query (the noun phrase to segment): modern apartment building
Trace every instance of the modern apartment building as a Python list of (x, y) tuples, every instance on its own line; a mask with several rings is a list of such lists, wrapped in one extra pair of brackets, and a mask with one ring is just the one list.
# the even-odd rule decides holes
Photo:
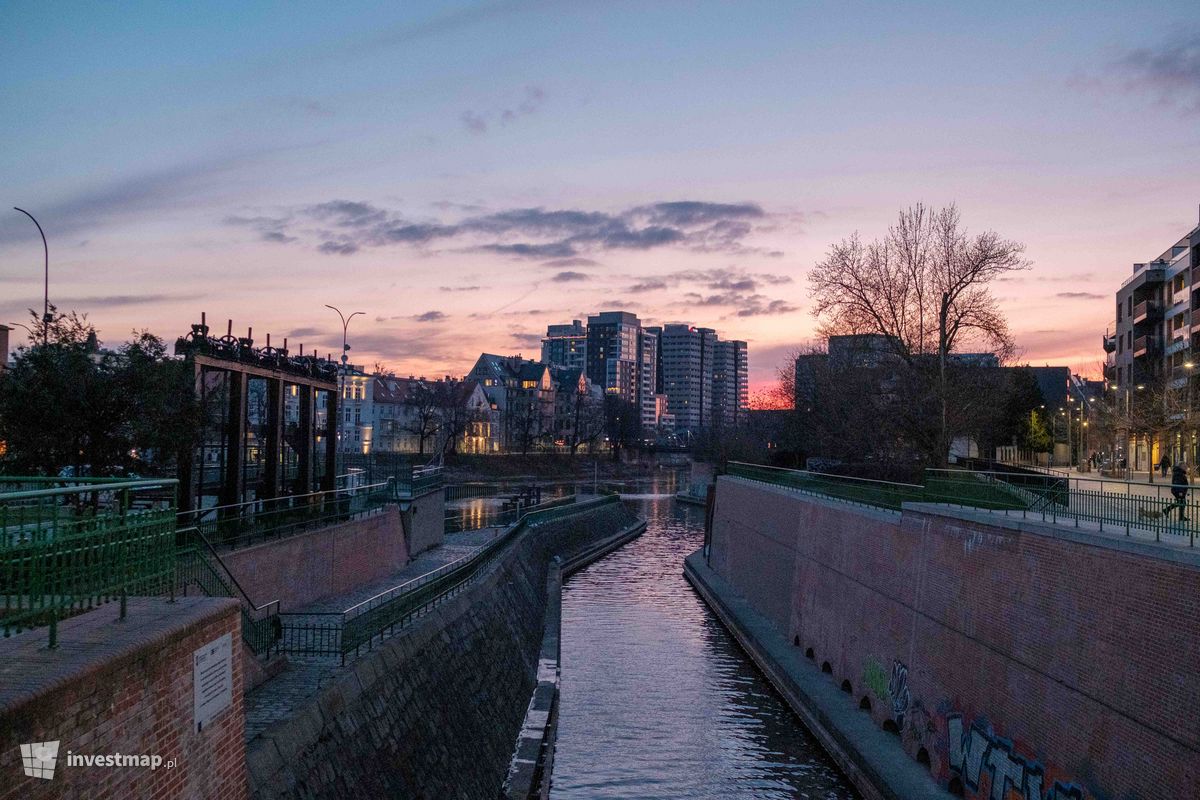
[[(1107, 354), (1105, 376), (1110, 382), (1110, 399), (1129, 423), (1128, 462), (1132, 470), (1145, 471), (1166, 455), (1174, 462), (1184, 461), (1195, 466), (1200, 453), (1192, 420), (1185, 420), (1193, 430), (1185, 436), (1181, 425), (1172, 425), (1173, 433), (1138, 434), (1133, 421), (1141, 417), (1139, 403), (1169, 401), (1171, 393), (1186, 389), (1198, 370), (1193, 361), (1193, 353), (1200, 354), (1200, 224), (1150, 262), (1133, 264), (1133, 273), (1116, 292), (1115, 334), (1105, 337), (1104, 348)], [(1175, 411), (1173, 416), (1188, 415), (1186, 411)]]
[(567, 369), (587, 370), (587, 330), (579, 320), (573, 320), (571, 324), (548, 325), (546, 337), (542, 339), (541, 361), (551, 366)]
[(611, 311), (588, 317), (586, 350), (587, 372), (589, 380), (601, 387), (606, 394), (614, 394), (623, 400), (639, 405), (639, 386), (640, 352), (642, 340), (640, 321), (636, 315), (627, 312)]
[(668, 398), (668, 407), (676, 422), (676, 430), (681, 433), (695, 434), (710, 425), (712, 420), (713, 364), (717, 334), (713, 329), (697, 327), (685, 324), (669, 324), (663, 327), (662, 341), (663, 389)]
[(738, 340), (718, 341), (714, 343), (713, 358), (712, 383), (713, 401), (712, 406), (713, 424), (730, 427), (742, 424), (747, 420), (749, 403), (748, 392), (748, 355), (746, 342)]
[(640, 412), (642, 430), (649, 437), (657, 428), (658, 420), (656, 400), (657, 371), (658, 365), (659, 337), (655, 332), (643, 328), (639, 334), (639, 346), (638, 359), (639, 363), (638, 384), (638, 404)]

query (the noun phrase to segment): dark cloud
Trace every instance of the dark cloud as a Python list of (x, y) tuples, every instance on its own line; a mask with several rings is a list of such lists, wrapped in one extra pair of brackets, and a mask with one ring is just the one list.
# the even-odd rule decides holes
[(303, 209), (304, 213), (316, 219), (328, 222), (343, 227), (361, 227), (382, 222), (388, 218), (387, 212), (366, 202), (356, 201), (334, 200), (325, 203), (309, 206)]
[(736, 312), (736, 316), (741, 317), (747, 317), (765, 315), (771, 315), (791, 313), (800, 310), (798, 306), (792, 305), (782, 300), (772, 300), (763, 304), (756, 301), (757, 296), (754, 296), (748, 306), (740, 309)]
[(1130, 50), (1113, 65), (1124, 80), (1126, 89), (1149, 91), (1161, 104), (1177, 107), (1185, 113), (1200, 113), (1200, 32), (1192, 32), (1175, 37), (1157, 47)]
[[(179, 209), (219, 191), (230, 178), (230, 174), (245, 168), (262, 153), (184, 162), (160, 169), (126, 177), (79, 191), (56, 202), (45, 203), (29, 210), (36, 215), (49, 236), (58, 236), (158, 215), (165, 208)], [(40, 247), (37, 229), (22, 215), (10, 213), (0, 216), (0, 244), (35, 239)]]
[(466, 110), (460, 116), (460, 120), (469, 132), (477, 135), (486, 133), (493, 122), (503, 126), (513, 123), (522, 117), (536, 113), (542, 105), (546, 96), (544, 90), (537, 86), (527, 86), (522, 90), (521, 98), (516, 104), (503, 107), (493, 111)]
[(1061, 292), (1055, 294), (1055, 297), (1063, 299), (1075, 299), (1098, 300), (1106, 299), (1108, 295), (1086, 292)]
[(435, 322), (445, 320), (447, 315), (440, 311), (435, 310), (431, 310), (415, 316), (412, 318), (418, 322)]
[(635, 284), (629, 288), (629, 292), (640, 293), (664, 289), (668, 288), (668, 282), (658, 279), (649, 279)]
[(360, 248), (351, 242), (324, 241), (317, 247), (318, 251), (325, 254), (348, 255), (356, 253)]
[(469, 110), (462, 113), (460, 119), (466, 129), (470, 132), (477, 135), (485, 133), (488, 127), (488, 123), (484, 117), (475, 112)]
[(575, 271), (564, 271), (556, 274), (551, 280), (558, 282), (576, 282), (589, 280), (591, 278), (587, 274)]
[(572, 255), (576, 252), (570, 244), (562, 242), (543, 244), (518, 243), (512, 244), (493, 244), (480, 246), (476, 249), (486, 252), (490, 252), (503, 255), (510, 255), (525, 258), (550, 258), (567, 257)]
[[(766, 215), (758, 205), (676, 201), (639, 206), (619, 213), (566, 209), (520, 208), (468, 215), (453, 221), (408, 219), (366, 201), (334, 200), (295, 209), (284, 216), (230, 217), (225, 222), (252, 227), (270, 241), (286, 243), (315, 235), (319, 252), (346, 255), (363, 248), (395, 245), (426, 246), (443, 240), (456, 248), (545, 261), (549, 267), (596, 266), (587, 253), (606, 250), (648, 250), (666, 247), (680, 247), (702, 252), (763, 253), (744, 244), (754, 231), (749, 221)], [(325, 227), (314, 232), (299, 225), (305, 219)], [(790, 278), (762, 276), (766, 283), (788, 282)]]
[(542, 336), (538, 334), (532, 333), (513, 332), (509, 334), (510, 338), (515, 342), (518, 347), (540, 348)]
[(301, 327), (292, 330), (288, 333), (289, 338), (296, 337), (303, 337), (324, 335), (324, 332), (319, 329), (312, 327)]
[(631, 214), (647, 217), (652, 224), (679, 226), (695, 226), (726, 222), (737, 219), (759, 219), (766, 216), (762, 208), (753, 203), (735, 204), (711, 203), (696, 201), (672, 201), (637, 207), (632, 210)]
[(543, 266), (555, 268), (566, 268), (589, 267), (599, 266), (599, 262), (593, 260), (588, 258), (578, 257), (569, 258), (555, 259), (544, 262)]
[(483, 287), (476, 285), (472, 285), (470, 286), (453, 287), (447, 286), (442, 286), (438, 289), (443, 292), (469, 292), (481, 290)]

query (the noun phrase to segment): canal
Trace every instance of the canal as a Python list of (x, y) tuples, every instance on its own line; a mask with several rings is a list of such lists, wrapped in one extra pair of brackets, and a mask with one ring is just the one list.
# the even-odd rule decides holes
[(858, 796), (810, 734), (778, 696), (682, 577), (683, 558), (703, 544), (704, 509), (674, 501), (675, 481), (668, 477), (632, 489), (626, 499), (649, 524), (643, 536), (569, 578), (563, 592), (561, 712), (553, 777), (552, 799), (653, 798), (808, 798), (830, 800)]

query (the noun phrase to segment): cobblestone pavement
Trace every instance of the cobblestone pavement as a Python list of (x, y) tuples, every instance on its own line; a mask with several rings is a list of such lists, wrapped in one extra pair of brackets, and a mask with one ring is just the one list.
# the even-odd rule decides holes
[[(290, 716), (297, 704), (314, 695), (352, 665), (350, 660), (342, 667), (340, 658), (332, 656), (304, 657), (289, 656), (288, 668), (248, 694), (245, 699), (246, 723), (246, 742), (252, 740), (273, 724)], [(500, 534), (501, 528), (446, 534), (444, 544), (420, 554), (404, 568), (385, 578), (360, 587), (354, 591), (315, 602), (290, 613), (309, 614), (339, 613), (363, 601), (428, 573), (474, 552)]]

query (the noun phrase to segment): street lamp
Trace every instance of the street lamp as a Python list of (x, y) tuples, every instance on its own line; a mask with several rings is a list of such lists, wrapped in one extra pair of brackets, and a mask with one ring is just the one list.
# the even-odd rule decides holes
[(44, 250), (44, 308), (42, 320), (43, 324), (43, 344), (48, 344), (49, 323), (51, 319), (48, 308), (48, 246), (44, 232), (37, 220), (27, 211), (20, 208), (14, 207), (14, 209), (28, 216), (34, 223), (38, 230), (43, 242)]
[[(347, 342), (347, 332), (349, 323), (355, 316), (366, 314), (360, 311), (351, 313), (349, 316), (345, 316), (341, 310), (331, 305), (326, 304), (325, 307), (329, 308), (337, 313), (343, 324), (343, 338), (340, 373), (341, 383), (339, 387), (339, 393), (341, 396), (341, 400), (345, 401), (345, 379), (347, 370), (348, 356), (348, 351), (350, 347)], [(343, 431), (344, 426), (340, 418), (338, 426), (339, 431)]]

